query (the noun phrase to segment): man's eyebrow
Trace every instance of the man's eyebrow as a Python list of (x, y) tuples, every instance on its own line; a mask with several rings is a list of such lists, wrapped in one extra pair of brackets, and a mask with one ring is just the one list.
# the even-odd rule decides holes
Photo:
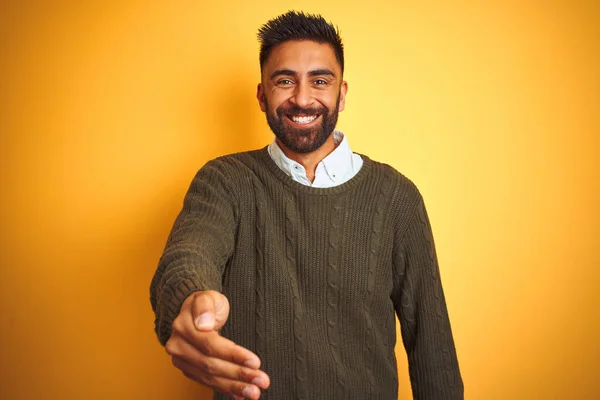
[(313, 77), (316, 76), (328, 75), (334, 77), (335, 77), (335, 73), (328, 69), (319, 69), (315, 70), (309, 71), (309, 76)]
[(273, 72), (270, 77), (272, 79), (277, 78), (275, 77), (283, 75), (292, 76), (297, 76), (297, 72), (293, 71), (289, 69), (281, 69)]
[[(282, 75), (287, 76), (292, 76), (294, 77), (298, 76), (298, 72), (288, 69), (280, 69), (273, 72), (270, 77), (272, 79)], [(327, 75), (335, 78), (335, 73), (328, 69), (315, 69), (317, 70), (312, 70), (307, 73), (311, 77)]]

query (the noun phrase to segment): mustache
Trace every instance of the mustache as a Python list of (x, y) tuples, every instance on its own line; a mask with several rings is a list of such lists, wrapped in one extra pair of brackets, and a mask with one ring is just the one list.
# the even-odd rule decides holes
[(281, 118), (284, 114), (292, 116), (301, 115), (310, 115), (327, 114), (329, 110), (325, 107), (315, 108), (302, 108), (297, 106), (287, 107), (281, 106), (277, 108), (277, 115)]

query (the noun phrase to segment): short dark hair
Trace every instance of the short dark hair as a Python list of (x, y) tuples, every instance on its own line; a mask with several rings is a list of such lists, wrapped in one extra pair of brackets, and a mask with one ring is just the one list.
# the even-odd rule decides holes
[(337, 60), (341, 67), (342, 74), (344, 70), (344, 58), (342, 41), (337, 27), (325, 20), (322, 16), (314, 14), (305, 14), (304, 12), (288, 11), (288, 12), (270, 20), (258, 29), (258, 38), (260, 42), (260, 66), (262, 70), (273, 48), (281, 43), (292, 40), (311, 40), (321, 44), (326, 43), (332, 46)]

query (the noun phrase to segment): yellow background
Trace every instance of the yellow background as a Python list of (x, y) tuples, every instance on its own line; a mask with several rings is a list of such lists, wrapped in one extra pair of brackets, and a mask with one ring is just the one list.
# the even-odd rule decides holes
[[(599, 353), (600, 181), (600, 3), (596, 1), (308, 1), (304, 2), (180, 1), (13, 1), (0, 2), (0, 152), (1, 182), (0, 301), (1, 399), (209, 399), (208, 391), (188, 381), (173, 367), (154, 335), (148, 287), (163, 246), (192, 176), (206, 161), (218, 155), (265, 146), (272, 137), (253, 95), (259, 78), (257, 28), (268, 19), (292, 8), (321, 13), (340, 27), (346, 47), (348, 98), (338, 127), (347, 133), (352, 149), (395, 166), (421, 187), (432, 221), (453, 328), (468, 399), (600, 399)], [(410, 399), (405, 357), (399, 346), (400, 399)]]

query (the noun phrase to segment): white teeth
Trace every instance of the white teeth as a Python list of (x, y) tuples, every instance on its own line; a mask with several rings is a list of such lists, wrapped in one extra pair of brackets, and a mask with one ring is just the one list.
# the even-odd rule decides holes
[(293, 116), (292, 119), (295, 123), (302, 124), (307, 124), (311, 122), (318, 117), (315, 115), (312, 116), (302, 116), (304, 117)]

